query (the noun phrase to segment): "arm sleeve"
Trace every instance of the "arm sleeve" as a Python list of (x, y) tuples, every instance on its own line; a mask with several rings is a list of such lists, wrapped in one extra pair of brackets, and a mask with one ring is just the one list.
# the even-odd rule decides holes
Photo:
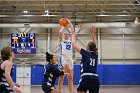
[(64, 73), (63, 71), (59, 71), (56, 67), (55, 69), (55, 66), (52, 66), (52, 72), (54, 76), (58, 77), (65, 74)]

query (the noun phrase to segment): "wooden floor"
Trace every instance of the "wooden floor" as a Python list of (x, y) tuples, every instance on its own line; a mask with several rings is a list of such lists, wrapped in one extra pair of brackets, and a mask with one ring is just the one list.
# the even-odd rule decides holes
[[(126, 86), (122, 86), (116, 85), (118, 86), (101, 86), (100, 89), (100, 93), (140, 93), (140, 85), (134, 85)], [(41, 88), (41, 86), (21, 86), (21, 91), (22, 89), (23, 93), (44, 93)], [(63, 92), (61, 93), (70, 93), (68, 91), (68, 87), (69, 86), (65, 85), (63, 87)], [(77, 87), (75, 84), (74, 88), (74, 92), (72, 93), (76, 93), (76, 89)]]

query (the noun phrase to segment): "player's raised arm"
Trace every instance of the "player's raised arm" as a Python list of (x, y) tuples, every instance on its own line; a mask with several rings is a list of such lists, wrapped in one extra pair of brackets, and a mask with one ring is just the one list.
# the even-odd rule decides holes
[(59, 31), (59, 41), (63, 40), (62, 39), (63, 34), (64, 26), (61, 26), (61, 29)]
[(69, 19), (67, 19), (69, 26), (71, 30), (71, 33), (74, 33), (74, 29), (73, 25)]
[(92, 40), (96, 45), (96, 38), (94, 34), (95, 33), (95, 29), (93, 25), (91, 25), (90, 28), (90, 35)]
[(76, 33), (74, 31), (72, 34), (72, 42), (73, 48), (79, 52), (80, 52), (81, 48), (82, 47), (79, 47), (76, 43)]

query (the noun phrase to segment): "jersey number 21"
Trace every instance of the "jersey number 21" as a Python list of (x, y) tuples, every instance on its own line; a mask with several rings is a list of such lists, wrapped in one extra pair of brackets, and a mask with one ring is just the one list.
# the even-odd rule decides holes
[(90, 58), (90, 64), (91, 66), (95, 66), (95, 59)]

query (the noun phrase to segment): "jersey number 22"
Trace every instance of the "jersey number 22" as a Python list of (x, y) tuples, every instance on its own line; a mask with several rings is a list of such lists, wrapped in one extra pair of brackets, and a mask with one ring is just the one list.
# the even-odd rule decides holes
[(71, 45), (66, 45), (66, 49), (69, 50), (71, 49)]

